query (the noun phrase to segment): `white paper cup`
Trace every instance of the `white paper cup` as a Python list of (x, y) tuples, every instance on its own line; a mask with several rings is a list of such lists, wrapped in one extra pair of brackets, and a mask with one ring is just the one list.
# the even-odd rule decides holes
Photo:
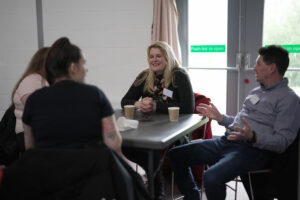
[(168, 108), (169, 116), (170, 121), (178, 121), (179, 115), (179, 109), (181, 108), (177, 107), (170, 107)]
[(125, 113), (125, 117), (129, 119), (133, 119), (134, 118), (135, 106), (133, 105), (125, 105), (124, 107)]

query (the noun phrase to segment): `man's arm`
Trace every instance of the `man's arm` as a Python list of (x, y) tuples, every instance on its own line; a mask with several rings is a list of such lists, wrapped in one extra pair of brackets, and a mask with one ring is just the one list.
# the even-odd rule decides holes
[(272, 128), (269, 132), (260, 130), (260, 129), (256, 130), (257, 134), (256, 142), (252, 145), (255, 147), (272, 151), (279, 153), (284, 152), (297, 136), (297, 132), (299, 128), (300, 108), (300, 103), (299, 99), (288, 99), (287, 94), (284, 99), (289, 101), (280, 101), (276, 106), (277, 111), (275, 120)]
[(205, 116), (211, 119), (215, 120), (222, 126), (228, 127), (229, 125), (233, 123), (234, 119), (234, 116), (225, 115), (220, 113), (218, 109), (214, 106), (215, 105), (211, 103), (208, 105), (209, 104), (200, 103), (196, 108), (200, 115)]

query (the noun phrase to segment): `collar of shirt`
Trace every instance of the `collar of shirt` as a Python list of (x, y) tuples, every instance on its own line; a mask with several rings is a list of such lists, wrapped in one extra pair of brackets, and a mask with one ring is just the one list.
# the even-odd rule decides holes
[(285, 87), (288, 85), (288, 79), (286, 78), (285, 77), (282, 81), (275, 83), (271, 85), (267, 88), (264, 88), (263, 85), (260, 85), (260, 86), (263, 91), (272, 90), (276, 88)]

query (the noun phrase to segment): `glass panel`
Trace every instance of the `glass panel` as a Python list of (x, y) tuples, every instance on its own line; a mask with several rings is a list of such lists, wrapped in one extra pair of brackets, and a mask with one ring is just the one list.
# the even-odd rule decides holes
[(226, 67), (227, 59), (226, 47), (227, 45), (227, 1), (221, 0), (212, 0), (208, 1), (198, 0), (189, 0), (189, 17), (188, 15), (189, 23), (189, 63), (189, 67)]
[[(223, 68), (227, 66), (227, 55), (226, 51), (227, 41), (227, 1), (221, 0), (212, 0), (208, 1), (200, 0), (189, 0), (188, 9), (189, 28), (188, 35), (189, 40), (188, 67), (207, 68)], [(211, 99), (212, 103), (224, 114), (226, 111), (226, 90), (227, 76), (225, 70), (218, 70), (192, 69), (188, 69), (194, 92), (202, 94)], [(214, 120), (212, 123), (212, 129), (213, 135), (223, 135), (225, 130), (224, 127), (218, 125)]]
[[(299, 26), (300, 18), (300, 0), (284, 0), (286, 1), (278, 0), (265, 0), (264, 14), (263, 37), (263, 45), (267, 45), (274, 44), (281, 45), (285, 48), (290, 52), (290, 63), (289, 68), (300, 68), (300, 30)], [(289, 71), (284, 75), (289, 78), (290, 86), (294, 89), (296, 93), (300, 96), (300, 90), (299, 92), (300, 84), (300, 73), (297, 71)]]
[(285, 75), (287, 78), (288, 76), (289, 81), (289, 85), (295, 92), (299, 97), (300, 95), (300, 71), (287, 71)]
[[(211, 99), (211, 102), (218, 108), (221, 113), (226, 113), (226, 78), (227, 80), (226, 73), (228, 73), (224, 70), (213, 70), (189, 69), (189, 77), (190, 77), (193, 88), (194, 93), (199, 93)], [(219, 126), (217, 122), (216, 121), (212, 121), (212, 129), (213, 135), (223, 135), (225, 131), (225, 129), (223, 126)], [(217, 81), (218, 84), (216, 84), (216, 79)]]

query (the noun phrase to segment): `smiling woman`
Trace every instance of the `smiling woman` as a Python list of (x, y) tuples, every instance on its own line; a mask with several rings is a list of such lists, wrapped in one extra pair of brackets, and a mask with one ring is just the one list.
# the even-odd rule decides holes
[(184, 69), (180, 67), (172, 49), (166, 42), (159, 41), (152, 44), (147, 48), (147, 52), (149, 67), (140, 73), (123, 98), (121, 102), (121, 106), (128, 105), (135, 105), (136, 109), (139, 109), (143, 112), (151, 112), (168, 113), (168, 107), (173, 107), (175, 106), (180, 107), (180, 113), (192, 113), (194, 110), (194, 99), (192, 87), (188, 75)]
[(155, 48), (151, 48), (150, 51), (148, 60), (150, 65), (151, 70), (155, 73), (159, 75), (163, 74), (164, 71), (166, 66), (166, 61), (160, 49), (153, 47)]
[[(180, 113), (193, 113), (194, 109), (194, 97), (192, 88), (189, 77), (183, 68), (180, 67), (172, 49), (166, 42), (159, 41), (152, 44), (147, 48), (147, 54), (149, 67), (141, 72), (131, 86), (121, 101), (121, 105), (124, 109), (124, 105), (134, 105), (136, 109), (140, 109), (144, 113), (149, 113), (153, 112), (162, 113), (168, 113), (168, 107), (180, 107)], [(130, 159), (136, 162), (146, 169), (148, 168), (148, 155), (144, 150), (140, 150), (133, 148), (123, 148), (123, 152)], [(160, 171), (154, 181), (155, 199), (164, 199), (165, 194), (164, 189), (162, 173)], [(156, 151), (154, 157), (154, 164), (153, 168), (156, 169), (159, 163), (160, 156), (159, 151)]]

